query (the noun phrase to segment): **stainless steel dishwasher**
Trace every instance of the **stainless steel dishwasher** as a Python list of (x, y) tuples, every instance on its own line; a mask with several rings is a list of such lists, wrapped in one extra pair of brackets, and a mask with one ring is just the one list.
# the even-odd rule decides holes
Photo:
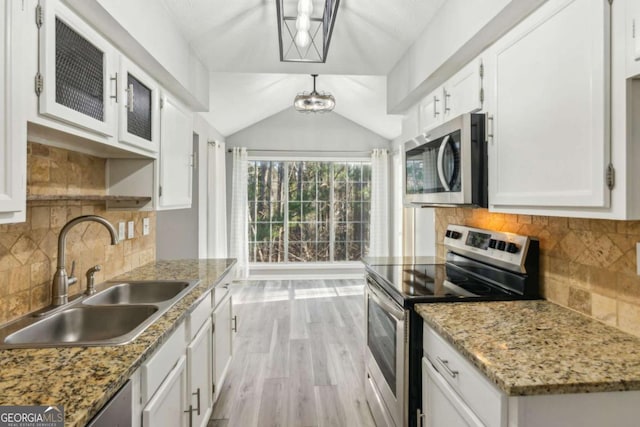
[(125, 384), (86, 426), (90, 427), (130, 427), (132, 424), (132, 390), (131, 381), (127, 381)]

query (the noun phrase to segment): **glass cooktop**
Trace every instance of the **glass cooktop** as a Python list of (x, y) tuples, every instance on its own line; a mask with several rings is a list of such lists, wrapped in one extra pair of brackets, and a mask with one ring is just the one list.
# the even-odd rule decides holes
[(452, 265), (446, 264), (403, 264), (401, 265), (368, 265), (367, 269), (374, 280), (381, 287), (400, 304), (406, 307), (415, 303), (431, 301), (435, 302), (454, 301), (462, 299), (487, 300), (494, 300), (511, 299), (514, 295), (505, 289), (490, 283), (484, 282)]

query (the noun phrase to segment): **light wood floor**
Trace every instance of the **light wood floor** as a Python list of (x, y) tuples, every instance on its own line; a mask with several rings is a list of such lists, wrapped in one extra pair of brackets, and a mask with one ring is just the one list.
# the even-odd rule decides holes
[(219, 399), (216, 403), (208, 427), (299, 426), (357, 427), (374, 425), (364, 394), (364, 319), (363, 280), (293, 280), (289, 281), (256, 281), (241, 285), (233, 285), (234, 311), (238, 318), (238, 332), (236, 336), (233, 359)]

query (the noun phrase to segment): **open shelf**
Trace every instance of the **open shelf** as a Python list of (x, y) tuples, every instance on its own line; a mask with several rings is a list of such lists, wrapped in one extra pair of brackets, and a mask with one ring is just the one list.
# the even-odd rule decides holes
[(148, 204), (151, 200), (151, 196), (129, 196), (107, 195), (27, 195), (27, 201), (30, 202), (49, 201), (60, 202), (70, 201), (89, 202), (105, 202), (108, 208), (141, 208)]

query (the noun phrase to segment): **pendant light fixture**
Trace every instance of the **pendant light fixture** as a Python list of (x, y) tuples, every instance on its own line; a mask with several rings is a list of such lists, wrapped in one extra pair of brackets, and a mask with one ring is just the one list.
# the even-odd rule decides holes
[(316, 90), (316, 82), (317, 74), (312, 74), (313, 82), (313, 90), (310, 92), (304, 92), (296, 96), (294, 100), (294, 106), (297, 111), (305, 113), (323, 113), (332, 111), (335, 106), (335, 98), (330, 93), (318, 92)]
[[(340, 0), (322, 0), (322, 7), (318, 8), (313, 6), (318, 4), (320, 0), (299, 0), (295, 2), (276, 0), (277, 9), (280, 62), (301, 62), (322, 63), (326, 62), (329, 47)], [(294, 3), (298, 7), (292, 7)], [(285, 10), (285, 3), (288, 8)]]

